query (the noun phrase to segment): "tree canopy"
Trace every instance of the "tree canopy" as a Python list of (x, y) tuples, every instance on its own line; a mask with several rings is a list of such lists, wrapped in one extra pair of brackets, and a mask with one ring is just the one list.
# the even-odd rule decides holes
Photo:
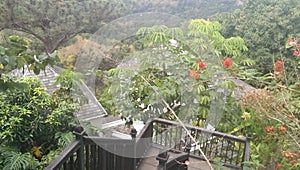
[(103, 23), (110, 21), (127, 12), (126, 9), (130, 8), (130, 1), (124, 5), (125, 1), (111, 0), (86, 0), (82, 1), (70, 0), (55, 0), (51, 1), (35, 0), (26, 0), (22, 1), (14, 0), (3, 0), (0, 5), (1, 12), (0, 17), (0, 30), (9, 29), (17, 30), (31, 35), (40, 41), (43, 45), (47, 53), (51, 53), (61, 45), (72, 37), (79, 33), (92, 33), (98, 29)]
[(256, 61), (256, 68), (264, 74), (273, 72), (273, 66), (276, 60), (283, 60), (285, 63), (285, 68), (289, 73), (287, 80), (289, 83), (297, 81), (297, 74), (296, 70), (298, 69), (299, 65), (297, 58), (293, 57), (291, 51), (286, 49), (285, 46), (286, 42), (292, 37), (297, 39), (299, 36), (300, 27), (299, 23), (300, 19), (299, 2), (296, 0), (283, 1), (277, 0), (267, 0), (263, 1), (257, 0), (249, 0), (244, 3), (242, 8), (237, 10), (232, 13), (221, 13), (213, 18), (217, 20), (224, 26), (222, 32), (226, 37), (235, 36), (241, 36), (245, 41), (246, 45), (250, 50), (245, 54)]

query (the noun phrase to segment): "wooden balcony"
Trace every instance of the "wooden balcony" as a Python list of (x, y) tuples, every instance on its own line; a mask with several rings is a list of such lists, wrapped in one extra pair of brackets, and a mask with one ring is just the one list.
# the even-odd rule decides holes
[(250, 135), (246, 138), (242, 138), (214, 131), (209, 131), (205, 129), (186, 125), (186, 127), (190, 134), (196, 139), (196, 143), (187, 135), (186, 131), (179, 123), (158, 118), (147, 122), (137, 137), (134, 128), (131, 133), (132, 139), (101, 138), (97, 137), (85, 136), (84, 131), (80, 132), (74, 132), (76, 139), (53, 161), (47, 166), (46, 170), (58, 169), (71, 170), (75, 169), (82, 170), (168, 170), (181, 170), (185, 169), (194, 170), (208, 170), (209, 168), (202, 154), (200, 153), (199, 148), (202, 150), (211, 163), (214, 163), (214, 158), (219, 158), (222, 164), (230, 169), (243, 169), (243, 162), (249, 161), (250, 143)]

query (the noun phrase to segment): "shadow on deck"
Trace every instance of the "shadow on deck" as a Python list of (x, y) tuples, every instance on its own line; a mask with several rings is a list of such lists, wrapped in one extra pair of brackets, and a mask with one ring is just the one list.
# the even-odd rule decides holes
[(76, 136), (76, 140), (71, 143), (59, 156), (46, 167), (47, 170), (57, 169), (74, 170), (72, 169), (87, 170), (185, 170), (210, 170), (204, 158), (199, 150), (200, 148), (212, 164), (215, 158), (219, 158), (220, 162), (229, 169), (243, 169), (243, 162), (249, 161), (250, 143), (250, 136), (246, 138), (242, 138), (214, 131), (209, 131), (205, 129), (186, 125), (188, 132), (196, 139), (196, 143), (192, 140), (184, 129), (179, 123), (158, 118), (147, 122), (145, 126), (137, 137), (133, 129), (131, 133), (132, 139), (126, 139), (104, 138), (88, 136), (83, 135), (85, 132), (73, 132)]

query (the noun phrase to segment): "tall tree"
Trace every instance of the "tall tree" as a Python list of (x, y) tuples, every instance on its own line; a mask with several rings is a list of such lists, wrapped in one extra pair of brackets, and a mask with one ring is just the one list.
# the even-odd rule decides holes
[(46, 0), (48, 1), (40, 0), (24, 0), (20, 1), (16, 0), (3, 0), (0, 5), (1, 14), (0, 15), (0, 31), (4, 29), (12, 29), (27, 33), (41, 41), (47, 53), (51, 53), (62, 44), (78, 33), (92, 33), (100, 27), (104, 23), (112, 20), (125, 13), (130, 6), (128, 2), (126, 7), (123, 1), (111, 0)]

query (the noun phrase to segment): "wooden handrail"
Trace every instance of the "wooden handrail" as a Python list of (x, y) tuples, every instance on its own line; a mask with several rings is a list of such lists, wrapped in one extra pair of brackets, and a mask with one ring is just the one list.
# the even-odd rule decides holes
[[(167, 148), (176, 150), (183, 151), (183, 147), (187, 144), (196, 145), (192, 147), (196, 148), (190, 154), (190, 156), (195, 158), (204, 160), (204, 158), (197, 149), (202, 148), (202, 150), (209, 159), (210, 163), (214, 160), (210, 158), (220, 157), (223, 164), (228, 167), (238, 169), (242, 169), (245, 162), (249, 161), (250, 149), (250, 142), (251, 136), (247, 135), (246, 139), (244, 138), (228, 134), (215, 131), (210, 131), (203, 128), (186, 125), (185, 126), (196, 139), (197, 143), (193, 143), (189, 136), (185, 133), (184, 129), (180, 123), (168, 120), (156, 118), (151, 121), (155, 124), (157, 128), (153, 139), (153, 143), (161, 145)], [(184, 136), (182, 139), (182, 135)]]
[(68, 161), (69, 157), (75, 153), (80, 149), (81, 145), (79, 140), (75, 140), (69, 144), (53, 161), (44, 169), (47, 170), (54, 170), (59, 169), (62, 165)]
[[(229, 134), (224, 133), (216, 131), (212, 131), (202, 128), (189, 125), (186, 125), (184, 126), (188, 129), (198, 130), (197, 131), (208, 134), (214, 134), (212, 135), (225, 138), (229, 138), (236, 141), (237, 142), (246, 142), (246, 138), (244, 138), (236, 136)], [(159, 118), (155, 118), (154, 120), (153, 118), (153, 122), (158, 122), (163, 123), (168, 125), (172, 125), (181, 127), (182, 125), (178, 122), (176, 122), (164, 119)]]

